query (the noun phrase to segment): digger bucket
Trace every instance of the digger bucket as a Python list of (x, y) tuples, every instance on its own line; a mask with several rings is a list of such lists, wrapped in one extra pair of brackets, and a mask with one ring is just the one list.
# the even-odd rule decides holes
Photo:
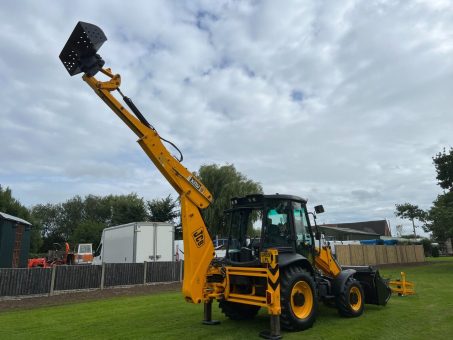
[(69, 74), (72, 76), (83, 72), (90, 76), (94, 76), (103, 66), (104, 62), (97, 52), (102, 45), (107, 39), (103, 31), (95, 25), (83, 22), (78, 22), (69, 38), (59, 56), (59, 57)]
[(389, 280), (382, 278), (379, 273), (378, 269), (370, 266), (343, 266), (342, 269), (352, 269), (356, 271), (354, 278), (358, 280), (361, 284), (364, 291), (365, 299), (365, 303), (369, 304), (382, 305), (386, 305), (391, 296), (391, 290), (389, 287)]

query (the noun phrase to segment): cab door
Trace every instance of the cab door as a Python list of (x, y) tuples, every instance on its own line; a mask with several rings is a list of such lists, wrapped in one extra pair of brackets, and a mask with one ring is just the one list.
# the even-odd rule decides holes
[(311, 261), (313, 260), (313, 249), (314, 241), (310, 226), (308, 223), (305, 205), (299, 202), (293, 202), (292, 207), (292, 215), (294, 223), (295, 236), (296, 240), (296, 252), (302, 255)]

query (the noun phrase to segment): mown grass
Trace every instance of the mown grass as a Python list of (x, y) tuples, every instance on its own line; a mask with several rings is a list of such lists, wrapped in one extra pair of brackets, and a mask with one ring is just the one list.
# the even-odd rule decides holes
[[(106, 300), (19, 311), (0, 313), (0, 339), (198, 339), (234, 339), (257, 338), (258, 332), (268, 327), (268, 318), (264, 311), (252, 322), (236, 322), (228, 320), (214, 307), (214, 317), (222, 322), (217, 326), (201, 326), (202, 306), (185, 303), (179, 293), (163, 293), (139, 297), (123, 297)], [(285, 339), (398, 339), (402, 338), (415, 339), (448, 339), (453, 337), (453, 257), (422, 266), (381, 269), (383, 276), (397, 278), (401, 271), (406, 271), (408, 280), (415, 282), (417, 295), (405, 297), (393, 296), (386, 307), (380, 307), (367, 305), (365, 312), (359, 319), (340, 318), (335, 310), (324, 306), (320, 307), (317, 321), (312, 329), (298, 333), (284, 333)]]

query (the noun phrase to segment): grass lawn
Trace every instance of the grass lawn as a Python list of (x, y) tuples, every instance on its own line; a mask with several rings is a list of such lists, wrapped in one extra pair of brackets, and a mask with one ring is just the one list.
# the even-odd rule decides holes
[[(222, 321), (218, 326), (201, 326), (202, 306), (185, 303), (180, 293), (163, 293), (147, 296), (114, 298), (106, 300), (19, 311), (0, 313), (0, 339), (167, 339), (255, 339), (260, 331), (268, 328), (268, 319), (264, 310), (256, 319), (250, 322), (236, 322), (228, 320), (219, 312), (218, 307), (214, 308), (214, 318)], [(405, 297), (393, 296), (386, 307), (382, 307), (367, 305), (363, 315), (356, 319), (340, 318), (335, 310), (321, 305), (314, 328), (303, 332), (283, 334), (285, 339), (398, 339), (402, 338), (415, 339), (453, 339), (453, 257), (422, 266), (382, 269), (381, 274), (385, 277), (398, 278), (401, 271), (406, 271), (408, 280), (415, 282), (417, 295)]]

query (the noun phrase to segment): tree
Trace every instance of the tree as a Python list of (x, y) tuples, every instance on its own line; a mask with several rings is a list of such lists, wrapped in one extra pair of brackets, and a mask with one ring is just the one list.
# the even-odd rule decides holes
[(136, 194), (132, 192), (132, 194), (116, 196), (108, 196), (108, 197), (112, 212), (110, 223), (110, 225), (118, 225), (132, 222), (147, 221), (147, 213), (144, 200)]
[(414, 234), (414, 237), (416, 237), (416, 232), (415, 219), (419, 220), (420, 221), (424, 221), (425, 217), (425, 212), (416, 205), (413, 205), (409, 203), (405, 203), (403, 204), (396, 204), (396, 209), (395, 214), (396, 216), (404, 219), (408, 219), (412, 222)]
[(70, 240), (76, 228), (84, 219), (84, 200), (78, 195), (74, 197), (61, 204), (61, 211), (60, 216), (58, 220), (59, 226), (59, 231), (64, 240)]
[(149, 220), (157, 222), (173, 222), (179, 215), (179, 205), (178, 200), (172, 198), (170, 194), (166, 198), (160, 199), (154, 199), (147, 202), (147, 206), (149, 211)]
[(18, 200), (13, 197), (11, 189), (9, 187), (3, 188), (0, 184), (0, 211), (20, 218), (27, 220), (30, 216), (27, 208), (21, 204)]
[(448, 154), (445, 149), (437, 154), (433, 158), (433, 162), (437, 173), (436, 178), (440, 187), (448, 192), (438, 195), (437, 199), (433, 202), (433, 206), (429, 209), (424, 227), (425, 231), (431, 231), (434, 238), (441, 241), (445, 241), (449, 238), (453, 238), (453, 148), (449, 149)]
[(435, 166), (437, 174), (436, 178), (440, 187), (446, 190), (453, 191), (453, 148), (451, 148), (447, 154), (445, 147), (442, 153), (439, 152), (433, 159), (433, 162)]
[(73, 240), (78, 240), (72, 244), (81, 243), (93, 243), (93, 248), (96, 249), (100, 242), (101, 237), (103, 229), (105, 228), (105, 224), (95, 221), (86, 220), (80, 223), (76, 228), (72, 237)]
[(29, 221), (32, 225), (30, 233), (30, 251), (33, 253), (37, 253), (43, 242), (41, 234), (40, 226), (36, 224), (33, 220), (30, 215), (30, 211), (16, 199), (13, 197), (11, 189), (7, 187), (3, 188), (0, 184), (0, 211), (23, 219)]
[(429, 209), (426, 220), (427, 220), (424, 227), (425, 231), (432, 231), (434, 239), (441, 240), (443, 241), (449, 238), (453, 238), (453, 192), (449, 192), (445, 194), (438, 195), (437, 199), (433, 202), (433, 206)]
[(41, 228), (44, 241), (43, 245), (41, 249), (43, 251), (53, 248), (53, 243), (60, 243), (68, 241), (73, 245), (80, 243), (98, 243), (103, 229), (109, 226), (147, 220), (147, 212), (144, 200), (133, 193), (128, 195), (111, 195), (103, 197), (93, 195), (89, 195), (84, 198), (76, 196), (61, 204), (38, 204), (31, 209), (32, 219)]
[(111, 203), (113, 195), (108, 196), (104, 197), (92, 195), (89, 195), (85, 197), (83, 204), (83, 219), (89, 221), (101, 223), (107, 225), (111, 225), (112, 215), (112, 208)]
[(30, 210), (31, 217), (31, 221), (35, 228), (40, 231), (40, 236), (42, 240), (38, 249), (35, 249), (34, 252), (44, 252), (48, 250), (53, 248), (53, 243), (60, 243), (65, 241), (64, 237), (60, 235), (60, 231), (59, 229), (61, 217), (62, 208), (60, 204), (49, 204), (40, 204), (33, 206)]
[(61, 217), (61, 212), (62, 210), (61, 205), (57, 205), (48, 203), (46, 204), (38, 204), (34, 206), (30, 209), (31, 216), (35, 224), (39, 226), (43, 236), (56, 232), (58, 230)]
[(211, 235), (226, 235), (227, 232), (223, 215), (224, 211), (229, 207), (231, 198), (251, 194), (262, 193), (263, 191), (261, 184), (250, 179), (236, 170), (234, 165), (228, 165), (220, 166), (215, 164), (201, 166), (197, 174), (197, 176), (213, 195), (214, 201), (208, 208), (202, 211), (203, 216)]

